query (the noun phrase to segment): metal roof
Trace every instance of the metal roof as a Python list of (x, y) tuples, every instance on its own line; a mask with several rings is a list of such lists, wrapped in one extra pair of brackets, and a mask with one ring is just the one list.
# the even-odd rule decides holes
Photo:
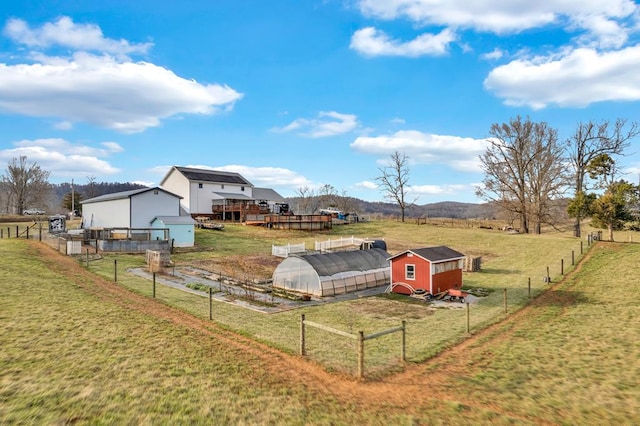
[(175, 169), (184, 175), (189, 181), (195, 181), (235, 184), (253, 186), (251, 183), (238, 173), (213, 170), (189, 168), (175, 166)]
[(465, 255), (457, 251), (445, 246), (434, 246), (436, 247), (431, 247), (412, 249), (406, 250), (391, 257), (390, 259), (396, 258), (409, 252), (413, 253), (420, 257), (432, 262), (442, 262), (451, 260), (455, 260), (466, 257)]
[(135, 195), (139, 194), (153, 190), (158, 190), (163, 192), (174, 196), (178, 198), (184, 198), (180, 196), (158, 187), (149, 187), (147, 188), (143, 188), (113, 193), (103, 195), (85, 200), (81, 201), (80, 204), (85, 204), (105, 201), (121, 199), (129, 198)]
[(244, 194), (232, 193), (227, 193), (211, 191), (214, 195), (213, 199), (222, 200), (228, 200), (226, 199), (233, 200), (254, 200), (254, 198), (252, 198)]
[(331, 276), (340, 272), (353, 271), (364, 271), (388, 267), (389, 263), (388, 259), (389, 255), (387, 252), (381, 249), (371, 249), (367, 250), (360, 250), (326, 253), (302, 255), (295, 255), (308, 262), (320, 276)]
[(190, 216), (157, 216), (151, 220), (151, 224), (152, 223), (157, 220), (167, 225), (172, 224), (184, 224), (191, 225), (197, 222)]
[(252, 190), (253, 197), (257, 200), (262, 200), (276, 202), (283, 202), (286, 200), (274, 190), (269, 188), (260, 188), (254, 187)]

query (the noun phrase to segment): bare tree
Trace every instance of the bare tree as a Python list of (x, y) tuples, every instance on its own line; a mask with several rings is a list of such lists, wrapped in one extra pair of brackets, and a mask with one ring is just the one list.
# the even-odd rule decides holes
[(527, 119), (523, 121), (519, 116), (507, 123), (491, 125), (489, 145), (485, 153), (480, 156), (481, 166), (485, 174), (482, 187), (476, 191), (479, 196), (494, 203), (503, 209), (517, 215), (519, 219), (519, 231), (527, 234), (533, 221), (536, 233), (540, 231), (540, 225), (548, 219), (552, 199), (561, 192), (565, 177), (562, 161), (562, 150), (557, 143), (557, 132), (545, 123), (535, 123)]
[(315, 210), (315, 206), (313, 206), (313, 201), (316, 196), (315, 192), (311, 188), (307, 186), (303, 186), (296, 189), (296, 197), (299, 197), (297, 208), (299, 214), (310, 214)]
[(409, 188), (409, 176), (410, 172), (408, 164), (408, 157), (403, 153), (396, 151), (390, 156), (390, 166), (379, 168), (380, 175), (374, 179), (378, 182), (378, 187), (383, 193), (385, 198), (395, 202), (399, 206), (401, 213), (401, 221), (405, 222), (405, 212), (408, 207), (414, 204), (415, 200), (407, 202), (407, 192)]
[(532, 143), (530, 154), (533, 158), (526, 173), (527, 177), (529, 197), (531, 222), (533, 222), (534, 233), (540, 234), (542, 224), (548, 223), (554, 225), (556, 201), (565, 193), (567, 185), (567, 171), (564, 160), (564, 148), (558, 144), (557, 131), (548, 127), (545, 123), (540, 123), (534, 127)]
[[(640, 133), (637, 123), (633, 122), (628, 125), (626, 120), (618, 118), (613, 126), (607, 119), (598, 123), (591, 121), (579, 124), (575, 132), (566, 142), (569, 161), (573, 171), (573, 177), (574, 201), (587, 198), (583, 195), (588, 189), (586, 185), (586, 179), (588, 172), (588, 165), (597, 157), (603, 154), (611, 156), (618, 155), (623, 155), (631, 140)], [(574, 236), (581, 237), (581, 221), (583, 217), (581, 213), (584, 209), (579, 206), (574, 206), (575, 219), (574, 226)]]
[(9, 200), (9, 205), (13, 207), (14, 213), (21, 214), (26, 208), (35, 206), (44, 203), (47, 199), (48, 192), (50, 188), (48, 181), (50, 172), (44, 170), (36, 163), (28, 163), (25, 155), (18, 158), (13, 158), (8, 164), (5, 175), (2, 175), (1, 179)]
[(96, 184), (96, 180), (95, 176), (86, 176), (88, 188), (85, 189), (86, 193), (87, 199), (93, 198), (98, 196), (98, 193)]
[(325, 184), (319, 188), (317, 192), (317, 195), (319, 199), (319, 202), (322, 206), (322, 208), (333, 207), (337, 207), (337, 199), (339, 195), (336, 189), (331, 184)]

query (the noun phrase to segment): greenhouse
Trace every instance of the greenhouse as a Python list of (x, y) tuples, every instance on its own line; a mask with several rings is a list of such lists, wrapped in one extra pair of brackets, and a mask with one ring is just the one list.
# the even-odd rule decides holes
[(385, 250), (374, 248), (367, 250), (359, 250), (328, 253), (321, 253), (302, 255), (292, 255), (283, 260), (273, 273), (273, 284), (274, 288), (316, 296), (332, 296), (390, 284), (390, 278), (389, 255)]

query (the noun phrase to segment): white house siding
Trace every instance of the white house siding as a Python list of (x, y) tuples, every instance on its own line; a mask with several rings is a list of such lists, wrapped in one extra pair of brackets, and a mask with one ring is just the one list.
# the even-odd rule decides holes
[(179, 216), (180, 206), (180, 199), (174, 195), (170, 194), (158, 189), (155, 189), (131, 196), (131, 214), (132, 220), (130, 228), (149, 228), (152, 220), (157, 216)]
[(191, 205), (191, 193), (190, 182), (186, 177), (173, 168), (170, 174), (162, 184), (162, 188), (168, 191), (183, 197), (180, 201), (180, 203), (185, 210), (189, 213), (194, 211)]
[(100, 228), (123, 227), (131, 227), (130, 220), (129, 198), (109, 200), (93, 203), (89, 203), (83, 204), (83, 224), (85, 228)]

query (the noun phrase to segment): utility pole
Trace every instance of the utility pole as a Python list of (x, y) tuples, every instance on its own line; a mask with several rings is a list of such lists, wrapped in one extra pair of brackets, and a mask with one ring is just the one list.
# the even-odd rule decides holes
[(75, 204), (74, 193), (73, 178), (71, 181), (71, 202), (72, 200), (71, 207), (71, 216), (75, 216)]

